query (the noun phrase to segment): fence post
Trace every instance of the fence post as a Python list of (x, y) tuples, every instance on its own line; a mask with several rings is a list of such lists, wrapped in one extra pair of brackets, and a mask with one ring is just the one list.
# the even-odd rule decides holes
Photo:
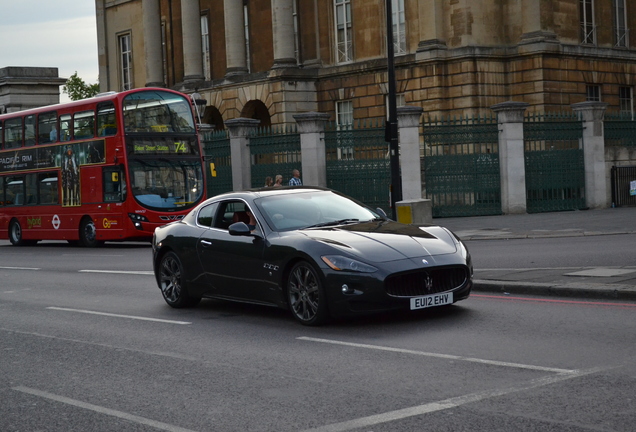
[(608, 103), (600, 102), (580, 102), (570, 106), (580, 117), (583, 121), (583, 148), (585, 172), (585, 194), (586, 206), (589, 208), (604, 208), (608, 207), (604, 143), (604, 136), (603, 117)]
[(412, 106), (404, 106), (397, 109), (399, 133), (399, 140), (402, 190), (403, 200), (422, 199), (422, 192), (420, 145), (419, 134), (420, 118), (423, 112), (423, 108)]
[(316, 112), (307, 112), (294, 115), (293, 116), (297, 123), (300, 135), (301, 155), (301, 167), (303, 184), (307, 185), (327, 187), (326, 170), (326, 154), (324, 136), (325, 125), (329, 118), (329, 114)]
[(227, 128), (230, 140), (233, 190), (243, 190), (251, 188), (251, 162), (249, 146), (249, 137), (253, 130), (257, 128), (260, 123), (260, 120), (245, 118), (237, 118), (224, 121)]
[(499, 127), (499, 154), (501, 185), (501, 197), (502, 213), (509, 214), (526, 213), (527, 206), (526, 197), (525, 164), (523, 124), (525, 111), (529, 103), (509, 101), (494, 105), (490, 108), (496, 113)]

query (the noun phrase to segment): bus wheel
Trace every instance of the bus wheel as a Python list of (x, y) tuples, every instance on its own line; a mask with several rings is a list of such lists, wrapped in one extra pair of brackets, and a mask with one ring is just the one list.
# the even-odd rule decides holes
[(25, 244), (22, 238), (22, 231), (20, 223), (16, 220), (12, 220), (9, 227), (9, 239), (11, 243), (15, 246), (21, 246)]
[(95, 247), (102, 246), (103, 242), (96, 239), (96, 229), (95, 225), (93, 221), (90, 217), (86, 217), (81, 222), (79, 235), (81, 244), (86, 247)]

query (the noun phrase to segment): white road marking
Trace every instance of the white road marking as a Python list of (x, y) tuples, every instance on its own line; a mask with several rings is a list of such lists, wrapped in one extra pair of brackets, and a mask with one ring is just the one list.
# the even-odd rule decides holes
[(146, 275), (154, 275), (154, 271), (130, 271), (108, 270), (93, 270), (87, 269), (85, 270), (80, 270), (77, 272), (84, 273), (97, 273), (118, 274), (125, 274)]
[(115, 417), (139, 424), (170, 432), (194, 432), (194, 431), (165, 423), (130, 414), (120, 411), (109, 409), (104, 407), (57, 395), (47, 392), (22, 386), (12, 388), (13, 390), (51, 400), (80, 408)]
[(105, 316), (138, 320), (157, 322), (164, 323), (183, 325), (189, 325), (193, 323), (191, 322), (179, 321), (151, 318), (135, 316), (124, 315), (109, 313), (87, 310), (73, 309), (69, 308), (53, 307), (48, 307), (45, 309), (54, 310), (72, 312)]
[(41, 270), (41, 268), (20, 267), (16, 267), (0, 266), (0, 269), (17, 270), (33, 270), (38, 271), (36, 270)]
[(307, 337), (298, 337), (297, 339), (301, 340), (360, 348), (370, 349), (393, 352), (417, 355), (431, 357), (469, 362), (499, 366), (525, 369), (548, 372), (569, 374), (576, 373), (576, 370), (572, 370), (539, 366), (514, 363), (475, 358), (461, 356), (427, 352), (411, 350), (382, 346), (355, 343), (332, 340)]
[(602, 371), (601, 367), (596, 369), (574, 371), (571, 373), (565, 373), (547, 377), (541, 378), (503, 389), (496, 389), (483, 391), (421, 405), (351, 420), (332, 424), (306, 430), (301, 432), (341, 432), (386, 423), (424, 414), (440, 411), (492, 398), (522, 391), (529, 390)]

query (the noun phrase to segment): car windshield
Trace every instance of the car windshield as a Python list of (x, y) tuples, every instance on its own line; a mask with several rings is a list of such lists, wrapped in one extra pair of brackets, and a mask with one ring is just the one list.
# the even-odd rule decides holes
[(199, 160), (136, 159), (130, 161), (130, 172), (132, 192), (136, 200), (146, 207), (157, 209), (169, 210), (187, 207), (198, 201), (203, 193), (203, 178), (201, 166)]
[(269, 196), (256, 200), (257, 204), (266, 218), (269, 225), (276, 231), (285, 231), (315, 227), (330, 226), (367, 221), (382, 218), (378, 214), (348, 198), (329, 191), (309, 191), (305, 193), (299, 193)]

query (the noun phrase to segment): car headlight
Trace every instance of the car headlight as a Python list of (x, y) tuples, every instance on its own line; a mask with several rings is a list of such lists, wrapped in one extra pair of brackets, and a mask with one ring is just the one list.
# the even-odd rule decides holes
[(369, 273), (377, 271), (375, 267), (347, 257), (336, 255), (328, 255), (321, 257), (324, 262), (332, 269), (338, 271), (349, 271), (356, 272)]

